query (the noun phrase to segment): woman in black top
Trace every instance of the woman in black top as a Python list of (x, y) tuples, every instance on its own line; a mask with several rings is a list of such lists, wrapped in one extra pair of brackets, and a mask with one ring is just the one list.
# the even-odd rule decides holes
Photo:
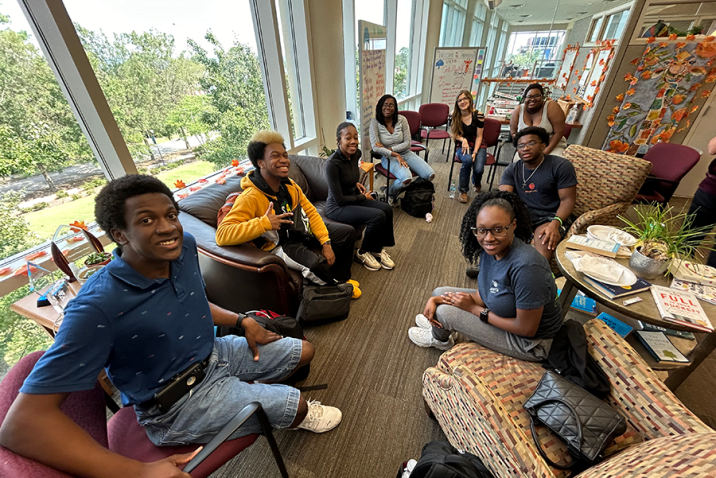
[(459, 176), (458, 199), (461, 203), (466, 203), (471, 170), (473, 174), (473, 186), (476, 193), (481, 192), (481, 182), (487, 155), (486, 147), (483, 140), (484, 120), (484, 115), (473, 108), (473, 98), (469, 90), (462, 90), (458, 95), (452, 115), (451, 130), (451, 135), (456, 144), (456, 155), (462, 163)]
[(326, 215), (330, 219), (355, 226), (367, 225), (361, 247), (357, 253), (358, 258), (368, 270), (376, 271), (381, 268), (390, 269), (394, 268), (394, 263), (384, 248), (394, 246), (393, 221), (393, 211), (391, 206), (376, 200), (372, 196), (359, 181), (360, 173), (358, 163), (362, 152), (358, 149), (359, 136), (354, 125), (348, 122), (339, 124), (336, 132), (338, 149), (326, 162), (325, 169), (329, 190), (326, 208)]

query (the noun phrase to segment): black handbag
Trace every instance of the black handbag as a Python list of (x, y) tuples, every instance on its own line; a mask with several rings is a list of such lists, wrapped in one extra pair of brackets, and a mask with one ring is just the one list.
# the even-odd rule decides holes
[(344, 320), (349, 316), (350, 307), (353, 291), (353, 286), (347, 282), (333, 285), (328, 284), (326, 285), (304, 284), (303, 289), (301, 302), (296, 316), (303, 325), (312, 324), (316, 325), (331, 322)]
[[(590, 467), (602, 460), (604, 451), (614, 438), (625, 433), (627, 428), (624, 418), (603, 401), (599, 399), (581, 387), (565, 379), (555, 372), (547, 371), (543, 376), (532, 395), (523, 406), (530, 416), (532, 436), (541, 455), (548, 464), (559, 469), (578, 469)], [(535, 429), (535, 422), (544, 424), (566, 444), (573, 459), (571, 464), (565, 465), (554, 463), (546, 455), (539, 442)]]

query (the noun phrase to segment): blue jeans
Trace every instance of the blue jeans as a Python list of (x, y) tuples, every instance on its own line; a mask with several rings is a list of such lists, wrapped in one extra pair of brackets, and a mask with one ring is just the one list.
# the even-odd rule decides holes
[[(389, 194), (392, 197), (396, 197), (412, 180), (412, 176), (411, 171), (415, 172), (420, 178), (431, 181), (434, 177), (435, 173), (431, 166), (412, 151), (408, 150), (406, 153), (400, 153), (410, 168), (403, 168), (395, 157), (390, 159), (390, 171), (397, 179), (390, 185)], [(384, 168), (388, 169), (388, 164), (387, 160), (384, 156), (380, 162)]]
[(484, 148), (479, 148), (474, 161), (471, 154), (468, 152), (463, 153), (462, 147), (459, 147), (456, 152), (456, 156), (462, 161), (459, 177), (459, 182), (458, 189), (460, 193), (467, 193), (471, 170), (473, 174), (473, 185), (477, 186), (481, 185), (481, 182), (487, 155), (487, 150)]
[[(259, 347), (259, 360), (255, 361), (244, 337), (228, 336), (216, 338), (204, 379), (201, 384), (179, 400), (164, 414), (155, 405), (147, 410), (135, 405), (138, 421), (145, 429), (150, 440), (156, 445), (172, 446), (193, 443), (205, 444), (244, 407), (254, 401), (260, 402), (273, 428), (288, 428), (295, 419), (300, 399), (300, 392), (292, 387), (278, 384), (246, 383), (258, 380), (275, 382), (288, 376), (297, 366), (302, 352), (302, 340), (286, 338)], [(254, 414), (230, 439), (262, 432), (258, 419)]]

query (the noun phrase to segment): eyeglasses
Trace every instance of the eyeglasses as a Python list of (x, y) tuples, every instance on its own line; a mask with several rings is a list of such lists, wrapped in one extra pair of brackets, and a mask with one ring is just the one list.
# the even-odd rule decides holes
[(391, 103), (386, 103), (383, 105), (383, 109), (395, 109), (395, 105)]
[(544, 96), (540, 94), (541, 95), (534, 95), (526, 96), (524, 97), (525, 101), (538, 100), (542, 98)]
[(463, 97), (458, 99), (458, 103), (466, 102), (470, 102), (471, 101), (467, 98)]
[(538, 144), (543, 144), (532, 141), (531, 142), (519, 144), (516, 147), (517, 150), (522, 150), (526, 148), (532, 148)]
[(492, 236), (498, 238), (506, 237), (509, 230), (510, 226), (502, 227), (504, 226), (499, 226), (491, 228), (485, 228), (471, 227), (472, 233), (478, 238), (482, 238), (486, 236), (488, 232), (492, 234)]

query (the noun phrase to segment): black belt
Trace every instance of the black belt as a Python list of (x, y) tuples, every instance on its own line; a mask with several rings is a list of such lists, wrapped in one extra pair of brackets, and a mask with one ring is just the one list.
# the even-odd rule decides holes
[(155, 393), (153, 397), (137, 406), (141, 408), (148, 409), (156, 405), (163, 411), (166, 411), (175, 403), (187, 393), (201, 383), (205, 377), (205, 371), (209, 363), (209, 357), (200, 362), (192, 364), (182, 371), (174, 375), (165, 386)]

